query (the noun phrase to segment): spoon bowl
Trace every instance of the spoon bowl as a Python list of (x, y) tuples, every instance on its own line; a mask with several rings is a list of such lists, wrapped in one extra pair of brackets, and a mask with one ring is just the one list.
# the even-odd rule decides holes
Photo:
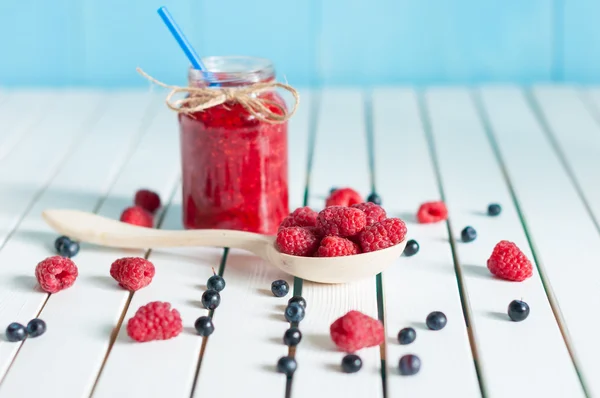
[(75, 210), (52, 209), (44, 211), (42, 215), (47, 224), (59, 233), (72, 239), (102, 246), (135, 249), (196, 246), (215, 247), (227, 247), (245, 250), (253, 253), (290, 275), (314, 282), (333, 284), (346, 283), (372, 277), (381, 272), (401, 256), (406, 244), (406, 240), (383, 250), (342, 257), (305, 257), (288, 255), (277, 251), (274, 242), (276, 237), (241, 231), (212, 229), (198, 230), (165, 230), (140, 227), (114, 220), (91, 213)]

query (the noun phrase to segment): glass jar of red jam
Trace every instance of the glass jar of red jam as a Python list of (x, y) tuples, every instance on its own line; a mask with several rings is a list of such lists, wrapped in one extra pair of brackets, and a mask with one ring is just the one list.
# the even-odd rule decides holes
[[(261, 120), (250, 113), (238, 102), (231, 101), (193, 113), (180, 112), (179, 117), (182, 164), (183, 206), (184, 227), (188, 229), (232, 229), (267, 234), (275, 234), (280, 223), (288, 214), (288, 173), (287, 122), (273, 123)], [(209, 57), (203, 59), (206, 67), (205, 72), (194, 69), (189, 70), (189, 86), (216, 89), (228, 87), (239, 88), (258, 83), (272, 82), (275, 78), (275, 69), (269, 60), (251, 57)], [(264, 100), (270, 110), (276, 109), (268, 103), (275, 103), (286, 109), (284, 99), (273, 90), (252, 95)]]

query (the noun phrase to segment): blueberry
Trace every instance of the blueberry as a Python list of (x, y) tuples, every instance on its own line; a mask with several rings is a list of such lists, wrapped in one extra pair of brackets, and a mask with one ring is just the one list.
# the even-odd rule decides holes
[(399, 363), (399, 370), (401, 375), (414, 375), (418, 373), (420, 369), (421, 365), (421, 361), (419, 357), (415, 355), (409, 354), (404, 356), (400, 358)]
[(303, 297), (299, 296), (294, 296), (288, 300), (288, 305), (294, 302), (300, 304), (305, 310), (307, 306), (306, 300)]
[(212, 321), (210, 317), (206, 316), (200, 316), (195, 322), (194, 326), (197, 332), (200, 336), (207, 336), (211, 335), (214, 331), (214, 326)]
[(434, 330), (439, 330), (443, 329), (446, 325), (447, 323), (447, 319), (444, 313), (438, 311), (434, 311), (429, 314), (426, 319), (426, 324), (429, 329)]
[(298, 303), (291, 303), (286, 307), (285, 312), (285, 317), (288, 322), (300, 322), (304, 319), (305, 313), (305, 311), (303, 307)]
[(70, 258), (74, 257), (79, 251), (80, 247), (78, 242), (71, 241), (69, 238), (63, 239), (59, 242), (58, 242), (62, 237), (55, 242), (55, 246), (57, 246), (57, 252), (60, 256)]
[(419, 250), (419, 245), (417, 241), (410, 239), (412, 240), (407, 241), (403, 254), (408, 257), (408, 256), (412, 256), (416, 254)]
[(329, 194), (331, 195), (332, 194), (337, 190), (339, 189), (336, 187), (332, 187), (330, 190)]
[(520, 300), (513, 300), (508, 307), (508, 314), (511, 320), (518, 322), (525, 320), (529, 315), (530, 311), (530, 307), (527, 303)]
[(296, 371), (297, 367), (297, 363), (295, 359), (291, 357), (287, 356), (286, 356), (279, 358), (277, 365), (277, 371), (284, 374), (288, 376), (290, 376)]
[(211, 290), (215, 290), (218, 292), (220, 292), (225, 288), (226, 284), (224, 278), (218, 275), (213, 275), (208, 279), (207, 284), (207, 289)]
[(367, 199), (367, 202), (371, 202), (377, 205), (381, 206), (382, 202), (381, 198), (378, 194), (373, 192), (373, 193), (370, 194)]
[(471, 242), (475, 240), (477, 236), (477, 232), (476, 231), (473, 227), (469, 226), (466, 226), (461, 232), (461, 238), (463, 242)]
[(293, 327), (289, 329), (284, 333), (283, 341), (285, 345), (290, 346), (295, 346), (299, 344), (302, 338), (302, 334), (300, 330), (297, 328)]
[(220, 293), (215, 290), (209, 289), (204, 292), (201, 299), (202, 303), (204, 307), (210, 310), (214, 310), (215, 309), (219, 306), (220, 302)]
[(344, 356), (342, 360), (341, 366), (343, 371), (346, 373), (355, 373), (359, 371), (362, 367), (362, 362), (361, 358), (357, 355), (353, 354), (349, 354), (345, 356)]
[(502, 210), (502, 209), (500, 205), (495, 203), (493, 203), (488, 206), (488, 215), (491, 216), (496, 216), (500, 214)]
[(409, 328), (404, 328), (399, 331), (398, 336), (398, 342), (402, 345), (406, 345), (412, 343), (416, 338), (416, 332), (414, 328), (408, 327)]
[(27, 325), (26, 330), (29, 337), (37, 337), (45, 333), (46, 329), (46, 323), (42, 320), (38, 318), (37, 318), (30, 320)]
[(287, 295), (289, 291), (289, 287), (288, 283), (284, 280), (277, 280), (271, 283), (271, 290), (274, 296), (279, 297), (283, 297)]
[(6, 332), (6, 337), (9, 342), (16, 342), (24, 340), (26, 338), (27, 334), (25, 327), (21, 324), (14, 322), (7, 327)]
[(59, 252), (60, 248), (63, 244), (72, 241), (66, 236), (61, 236), (57, 238), (54, 243), (54, 246), (57, 252)]

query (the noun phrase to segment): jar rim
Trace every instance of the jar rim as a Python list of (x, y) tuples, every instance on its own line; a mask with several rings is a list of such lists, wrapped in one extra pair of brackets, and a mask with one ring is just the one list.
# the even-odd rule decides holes
[(203, 84), (209, 83), (230, 84), (248, 84), (261, 82), (273, 79), (275, 76), (275, 70), (272, 61), (265, 58), (249, 56), (209, 56), (201, 58), (207, 70), (203, 71), (190, 67), (188, 73), (188, 78), (190, 83)]

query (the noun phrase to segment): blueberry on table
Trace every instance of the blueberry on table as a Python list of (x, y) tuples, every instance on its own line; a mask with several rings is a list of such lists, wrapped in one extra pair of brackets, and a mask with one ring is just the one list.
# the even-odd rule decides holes
[(224, 278), (218, 275), (213, 275), (208, 279), (207, 284), (207, 289), (212, 290), (216, 290), (214, 291), (220, 292), (225, 288), (226, 284)]
[(57, 252), (59, 252), (60, 248), (63, 244), (72, 241), (66, 236), (61, 236), (55, 239), (54, 246)]
[(370, 194), (367, 199), (367, 202), (370, 202), (380, 206), (382, 205), (382, 201), (380, 196), (376, 193), (374, 193), (374, 192)]
[(9, 324), (6, 330), (6, 337), (9, 342), (16, 342), (24, 340), (27, 336), (26, 328), (21, 324), (14, 322)]
[(299, 322), (303, 320), (305, 315), (305, 311), (303, 307), (298, 303), (291, 303), (286, 307), (285, 312), (284, 314), (287, 321), (291, 323), (294, 322)]
[(359, 371), (362, 367), (362, 362), (361, 358), (357, 355), (353, 354), (349, 354), (345, 356), (344, 356), (342, 360), (341, 366), (343, 371), (346, 373), (355, 373)]
[(407, 241), (403, 254), (408, 257), (414, 255), (418, 252), (420, 247), (417, 241), (410, 239), (412, 240)]
[(277, 367), (277, 371), (284, 374), (288, 376), (290, 376), (296, 371), (297, 367), (297, 363), (295, 359), (289, 356), (284, 356), (278, 360)]
[(271, 286), (271, 290), (274, 296), (279, 297), (283, 297), (287, 295), (289, 291), (289, 284), (284, 280), (277, 280), (272, 282)]
[(307, 306), (306, 300), (303, 297), (299, 296), (294, 296), (288, 300), (288, 305), (294, 302), (300, 304), (305, 310)]
[(496, 216), (500, 214), (502, 210), (501, 206), (499, 204), (493, 203), (488, 205), (488, 215), (491, 216)]
[(426, 324), (429, 329), (434, 330), (439, 330), (443, 329), (446, 325), (447, 323), (447, 319), (444, 313), (438, 311), (434, 311), (429, 314), (426, 319)]
[(67, 258), (71, 258), (78, 254), (80, 247), (78, 242), (73, 241), (66, 237), (62, 236), (55, 241), (55, 247), (59, 255)]
[(416, 375), (419, 371), (421, 366), (421, 362), (419, 357), (415, 355), (409, 354), (400, 358), (399, 363), (399, 370), (401, 375)]
[(302, 334), (300, 330), (298, 328), (292, 327), (287, 330), (284, 334), (283, 340), (284, 344), (291, 347), (292, 346), (297, 346), (300, 342), (302, 338)]
[(26, 330), (29, 337), (37, 337), (45, 333), (46, 329), (46, 323), (42, 320), (38, 318), (37, 318), (30, 320), (27, 325)]
[(200, 336), (207, 336), (211, 335), (214, 331), (214, 326), (212, 321), (210, 317), (206, 316), (200, 316), (195, 322), (194, 326), (197, 332)]
[(530, 307), (526, 302), (519, 300), (513, 300), (508, 307), (508, 315), (512, 321), (519, 322), (525, 320), (529, 315), (530, 311)]
[(213, 310), (217, 308), (219, 306), (220, 302), (220, 293), (215, 290), (209, 289), (204, 292), (201, 299), (203, 305), (206, 309)]
[(400, 330), (398, 334), (398, 340), (399, 344), (404, 345), (406, 345), (412, 343), (416, 338), (416, 332), (414, 328), (408, 327)]
[(463, 242), (470, 242), (474, 241), (477, 237), (477, 233), (475, 229), (470, 226), (466, 226), (461, 232), (461, 238)]

